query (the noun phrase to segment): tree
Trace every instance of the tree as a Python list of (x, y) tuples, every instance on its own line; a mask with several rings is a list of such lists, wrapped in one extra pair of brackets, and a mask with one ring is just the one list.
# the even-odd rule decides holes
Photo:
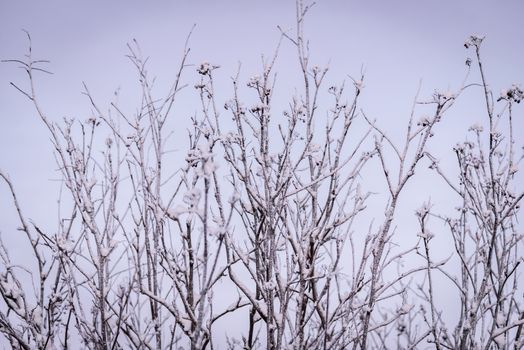
[[(153, 82), (137, 42), (129, 45), (129, 59), (135, 67), (142, 94), (136, 114), (128, 115), (114, 102), (106, 113), (85, 84), (84, 88), (94, 115), (83, 123), (68, 118), (61, 124), (51, 121), (39, 103), (35, 74), (45, 72), (45, 61), (33, 59), (29, 34), (29, 51), (25, 60), (8, 60), (22, 66), (28, 76), (28, 87), (11, 84), (30, 100), (50, 136), (66, 194), (61, 198), (62, 216), (55, 232), (46, 232), (27, 218), (16, 196), (15, 184), (3, 170), (0, 175), (8, 187), (33, 259), (22, 267), (11, 263), (8, 243), (1, 243), (0, 293), (4, 299), (0, 312), (0, 331), (13, 348), (35, 349), (72, 348), (119, 349), (223, 348), (225, 344), (216, 343), (216, 323), (234, 316), (243, 321), (239, 331), (228, 342), (228, 348), (311, 349), (420, 348), (425, 341), (437, 349), (522, 348), (523, 342), (522, 284), (519, 279), (522, 243), (517, 213), (524, 193), (515, 187), (521, 157), (515, 149), (516, 135), (513, 129), (513, 111), (524, 95), (516, 84), (495, 98), (488, 84), (480, 53), (483, 37), (471, 36), (464, 45), (475, 53), (475, 63), (467, 61), (467, 78), (455, 93), (436, 92), (428, 101), (416, 98), (400, 145), (359, 107), (359, 98), (363, 92), (364, 75), (337, 86), (324, 82), (328, 69), (311, 65), (308, 44), (303, 34), (304, 21), (311, 6), (297, 1), (296, 32), (281, 31), (281, 39), (273, 56), (263, 62), (261, 73), (244, 82), (238, 73), (232, 80), (232, 98), (224, 103), (215, 96), (214, 71), (220, 67), (204, 61), (195, 68), (198, 80), (194, 87), (201, 104), (201, 113), (193, 118), (184, 162), (174, 160), (168, 148), (170, 118), (179, 104), (189, 57), (189, 37), (181, 56), (178, 72), (169, 90), (159, 97), (153, 90)], [(459, 177), (454, 180), (439, 165), (438, 158), (427, 150), (437, 126), (464, 91), (481, 86), (489, 127), (472, 126), (474, 140), (455, 146)], [(419, 240), (412, 246), (396, 246), (395, 225), (406, 187), (424, 164), (428, 164), (463, 202), (455, 214), (434, 212), (430, 201), (415, 212), (420, 225)], [(278, 52), (282, 44), (295, 47), (303, 83), (281, 116), (275, 109), (273, 99)], [(365, 233), (354, 223), (364, 217), (371, 193), (361, 175), (368, 167), (383, 174), (386, 202), (383, 216), (374, 214)], [(455, 289), (461, 305), (457, 324), (448, 324), (446, 314), (456, 312), (440, 305), (435, 295), (435, 276), (445, 277)], [(455, 248), (449, 258), (435, 262), (432, 252), (433, 224), (444, 223)], [(402, 257), (422, 257), (422, 263), (404, 270), (400, 265)], [(481, 75), (481, 83), (468, 83), (469, 68), (475, 64)], [(416, 112), (421, 107), (431, 110), (431, 115), (415, 121)], [(257, 102), (245, 104), (242, 95), (247, 93)], [(332, 102), (328, 107), (320, 96), (327, 92)]]

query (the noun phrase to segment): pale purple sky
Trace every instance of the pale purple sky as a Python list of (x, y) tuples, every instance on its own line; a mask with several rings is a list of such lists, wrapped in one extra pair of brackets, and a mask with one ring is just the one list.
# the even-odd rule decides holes
[[(126, 43), (136, 37), (145, 55), (150, 56), (150, 72), (158, 77), (158, 86), (163, 87), (172, 79), (186, 36), (193, 24), (197, 25), (191, 40), (190, 62), (199, 63), (206, 60), (223, 66), (217, 73), (217, 81), (222, 82), (218, 95), (225, 100), (231, 96), (230, 76), (235, 74), (239, 62), (243, 62), (241, 76), (245, 79), (259, 71), (261, 54), (271, 55), (279, 37), (277, 26), (294, 29), (294, 1), (159, 1), (153, 2), (131, 1), (44, 1), (4, 1), (0, 3), (0, 59), (21, 58), (26, 53), (27, 42), (22, 28), (32, 33), (35, 58), (49, 59), (53, 76), (39, 76), (37, 82), (41, 99), (50, 117), (58, 121), (67, 115), (83, 120), (91, 114), (86, 99), (81, 93), (83, 80), (102, 104), (110, 99), (114, 90), (121, 87), (121, 106), (133, 111), (137, 88), (135, 70), (124, 56), (127, 52)], [(430, 96), (433, 90), (454, 90), (460, 85), (465, 71), (464, 61), (471, 53), (462, 48), (465, 38), (472, 33), (486, 35), (483, 51), (489, 80), (495, 93), (515, 82), (524, 82), (523, 56), (524, 44), (521, 22), (524, 6), (522, 1), (411, 1), (319, 1), (311, 12), (306, 25), (306, 33), (311, 42), (313, 64), (323, 66), (329, 63), (332, 71), (326, 79), (339, 83), (349, 74), (357, 77), (363, 66), (366, 72), (365, 91), (360, 104), (370, 117), (378, 119), (385, 127), (394, 129), (408, 115), (413, 97), (422, 78), (422, 96)], [(20, 196), (41, 192), (54, 176), (54, 161), (46, 132), (28, 102), (9, 85), (10, 80), (24, 84), (24, 73), (13, 65), (0, 64), (0, 167), (12, 174), (22, 188)], [(456, 106), (445, 123), (440, 126), (452, 144), (461, 140), (469, 125), (485, 120), (478, 92), (473, 89)], [(284, 43), (278, 64), (280, 97), (284, 109), (298, 81), (295, 51), (289, 43)], [(198, 78), (188, 73), (185, 77), (190, 85)], [(187, 113), (192, 114), (199, 106), (188, 105)], [(523, 128), (523, 118), (517, 118), (518, 127)], [(46, 217), (37, 210), (36, 217)], [(398, 129), (392, 134), (401, 136)]]
[[(229, 77), (236, 73), (238, 62), (242, 62), (241, 77), (246, 79), (260, 70), (260, 54), (271, 55), (279, 37), (278, 25), (293, 30), (295, 21), (294, 1), (65, 1), (0, 1), (0, 59), (22, 58), (26, 52), (27, 42), (22, 28), (32, 33), (34, 58), (51, 60), (52, 76), (39, 75), (37, 81), (40, 97), (51, 119), (56, 120), (68, 115), (85, 121), (90, 114), (88, 101), (81, 93), (83, 80), (102, 104), (110, 100), (115, 89), (122, 88), (121, 105), (131, 111), (136, 107), (137, 80), (134, 69), (126, 58), (126, 43), (136, 37), (144, 54), (151, 57), (150, 71), (158, 77), (158, 87), (166, 86), (173, 77), (186, 36), (193, 24), (197, 25), (191, 39), (192, 52), (188, 61), (196, 64), (206, 60), (222, 66), (217, 72), (219, 98), (228, 99), (232, 93)], [(307, 20), (306, 33), (311, 43), (312, 63), (324, 66), (329, 62), (331, 70), (327, 80), (339, 83), (349, 74), (357, 77), (363, 66), (367, 75), (361, 106), (371, 118), (375, 118), (399, 140), (401, 134), (398, 126), (405, 122), (420, 80), (422, 84), (421, 96), (429, 97), (435, 89), (453, 91), (460, 86), (465, 72), (465, 59), (473, 53), (465, 50), (463, 43), (469, 34), (487, 35), (482, 49), (488, 79), (495, 94), (515, 82), (524, 82), (523, 1), (419, 1), (326, 1), (317, 2)], [(51, 228), (56, 221), (56, 210), (49, 211), (56, 203), (56, 183), (49, 181), (57, 178), (51, 144), (46, 131), (26, 99), (9, 85), (10, 80), (25, 86), (24, 73), (13, 65), (0, 63), (0, 168), (11, 174), (29, 216)], [(438, 140), (429, 146), (445, 160), (452, 157), (451, 147), (464, 138), (470, 124), (486, 121), (480, 90), (470, 89), (437, 129)], [(294, 92), (293, 87), (299, 84), (295, 52), (289, 43), (284, 42), (277, 68), (280, 75), (278, 99), (284, 104)], [(13, 228), (12, 211), (3, 184), (0, 188), (0, 231), (7, 233)], [(416, 207), (430, 195), (438, 199), (439, 193), (431, 193), (418, 193), (406, 201)], [(516, 132), (521, 136), (524, 129), (524, 116), (520, 108), (516, 120)], [(197, 75), (188, 73), (185, 78), (191, 87), (197, 79)], [(187, 105), (187, 116), (198, 110), (198, 105)], [(413, 186), (423, 186), (428, 178), (422, 178)], [(476, 72), (470, 80), (479, 81)]]

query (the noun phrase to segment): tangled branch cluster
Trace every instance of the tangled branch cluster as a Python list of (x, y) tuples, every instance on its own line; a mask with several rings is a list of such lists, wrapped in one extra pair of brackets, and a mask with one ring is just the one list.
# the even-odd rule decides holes
[[(303, 84), (282, 116), (275, 112), (273, 98), (277, 54), (265, 63), (262, 72), (243, 83), (237, 75), (233, 80), (232, 98), (224, 104), (217, 101), (213, 77), (217, 66), (204, 62), (193, 73), (201, 105), (190, 130), (184, 164), (172, 170), (173, 156), (166, 148), (169, 124), (184, 86), (181, 75), (191, 68), (186, 62), (190, 51), (186, 46), (175, 81), (163, 97), (153, 95), (152, 82), (137, 46), (130, 46), (130, 59), (138, 74), (143, 96), (136, 115), (127, 115), (114, 103), (107, 114), (84, 87), (95, 114), (84, 123), (68, 120), (56, 124), (40, 106), (34, 76), (44, 62), (35, 60), (16, 61), (28, 73), (29, 89), (12, 84), (31, 101), (49, 133), (70, 205), (53, 232), (46, 232), (27, 219), (15, 193), (13, 181), (2, 171), (0, 175), (9, 188), (22, 231), (33, 254), (25, 266), (12, 264), (8, 244), (0, 244), (0, 334), (16, 349), (88, 348), (93, 349), (349, 349), (385, 348), (414, 349), (429, 343), (437, 349), (518, 349), (524, 347), (521, 261), (523, 238), (517, 217), (524, 192), (514, 182), (522, 158), (514, 147), (513, 109), (523, 96), (518, 85), (506, 90), (495, 103), (485, 77), (480, 54), (482, 37), (470, 37), (465, 47), (475, 50), (489, 127), (472, 126), (473, 140), (454, 147), (459, 176), (455, 179), (445, 173), (427, 147), (437, 126), (467, 86), (453, 93), (436, 93), (428, 103), (433, 113), (415, 121), (416, 102), (402, 142), (397, 143), (359, 108), (359, 97), (364, 90), (363, 76), (349, 85), (325, 86), (326, 69), (311, 65), (303, 31), (304, 19), (309, 7), (297, 2), (297, 33), (282, 32), (282, 39), (296, 47)], [(405, 189), (425, 160), (462, 202), (453, 215), (434, 213), (429, 201), (415, 212), (420, 229), (415, 246), (396, 248), (394, 224)], [(367, 232), (355, 231), (355, 221), (364, 218), (370, 194), (360, 174), (369, 166), (383, 175), (387, 203), (383, 216), (377, 216)], [(452, 253), (458, 268), (449, 265), (450, 258), (438, 262), (431, 256), (434, 233), (429, 228), (435, 220), (444, 224), (455, 249)], [(436, 301), (435, 275), (445, 276), (455, 290), (461, 309), (452, 311)], [(240, 320), (225, 344), (217, 342), (217, 324), (231, 319)], [(405, 256), (421, 256), (423, 263), (392, 276), (388, 273)], [(245, 89), (257, 102), (246, 108), (238, 92)], [(323, 90), (332, 98), (329, 107), (318, 101)], [(457, 324), (446, 323), (446, 312), (457, 316)], [(223, 114), (231, 116), (232, 124), (224, 123)], [(27, 285), (22, 275), (29, 273), (32, 281)]]

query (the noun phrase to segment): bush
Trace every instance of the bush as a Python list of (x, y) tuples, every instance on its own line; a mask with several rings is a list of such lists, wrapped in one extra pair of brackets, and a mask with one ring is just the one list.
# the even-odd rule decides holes
[[(296, 33), (281, 31), (282, 44), (296, 47), (303, 84), (281, 115), (273, 105), (277, 53), (264, 62), (261, 73), (243, 82), (238, 75), (232, 80), (232, 98), (223, 103), (215, 95), (214, 73), (218, 66), (205, 61), (196, 67), (194, 89), (201, 103), (201, 113), (193, 118), (184, 160), (169, 152), (168, 139), (172, 132), (182, 137), (171, 118), (185, 84), (181, 73), (194, 69), (187, 62), (190, 47), (185, 46), (176, 78), (166, 94), (157, 95), (137, 43), (129, 45), (129, 58), (136, 69), (142, 95), (135, 115), (128, 115), (113, 102), (106, 113), (85, 85), (94, 116), (83, 123), (69, 118), (58, 124), (48, 117), (39, 102), (35, 73), (46, 72), (45, 61), (32, 59), (31, 47), (25, 60), (8, 60), (20, 64), (28, 75), (29, 89), (11, 83), (32, 102), (51, 139), (66, 195), (61, 199), (62, 215), (55, 231), (46, 233), (26, 217), (11, 180), (4, 171), (0, 175), (9, 190), (32, 258), (23, 266), (11, 263), (9, 243), (1, 243), (0, 331), (13, 348), (31, 349), (76, 348), (111, 349), (226, 348), (217, 338), (219, 322), (237, 322), (226, 347), (280, 349), (417, 348), (428, 342), (437, 349), (520, 348), (524, 345), (521, 270), (523, 239), (517, 213), (524, 194), (516, 181), (522, 156), (514, 146), (518, 135), (513, 126), (513, 114), (524, 93), (517, 84), (495, 97), (487, 83), (480, 53), (483, 37), (471, 36), (464, 45), (475, 54), (466, 66), (480, 71), (481, 83), (464, 83), (456, 92), (436, 93), (424, 102), (417, 97), (401, 143), (362, 111), (358, 101), (364, 89), (364, 75), (339, 85), (324, 82), (328, 69), (311, 65), (302, 26), (310, 6), (298, 1)], [(464, 91), (480, 86), (488, 124), (471, 126), (473, 138), (455, 146), (457, 177), (448, 174), (427, 147), (430, 142), (448, 142), (434, 130)], [(420, 228), (414, 245), (397, 244), (395, 226), (407, 187), (425, 163), (439, 176), (462, 205), (438, 214), (428, 201), (415, 212)], [(366, 209), (372, 195), (365, 174), (380, 173), (386, 185), (384, 216)], [(442, 280), (452, 288), (460, 304), (456, 310), (441, 303), (437, 295)], [(437, 260), (432, 249), (435, 235), (450, 237), (453, 249)], [(419, 107), (432, 112), (417, 120)], [(455, 314), (458, 322), (450, 324), (446, 314)], [(402, 267), (406, 256), (416, 264)], [(242, 95), (256, 102), (245, 103)]]

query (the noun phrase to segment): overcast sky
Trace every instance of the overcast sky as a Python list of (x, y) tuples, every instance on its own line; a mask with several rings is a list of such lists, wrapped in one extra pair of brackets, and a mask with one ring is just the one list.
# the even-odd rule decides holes
[[(197, 24), (190, 43), (192, 50), (189, 61), (197, 64), (205, 60), (223, 66), (217, 72), (219, 84), (219, 98), (231, 98), (230, 78), (242, 61), (241, 76), (246, 79), (260, 70), (260, 54), (271, 55), (279, 38), (278, 24), (285, 29), (293, 29), (295, 20), (294, 1), (121, 1), (0, 1), (0, 59), (22, 58), (28, 48), (23, 28), (32, 34), (34, 58), (50, 60), (49, 70), (53, 72), (53, 76), (37, 76), (37, 88), (44, 107), (51, 119), (60, 120), (65, 116), (86, 120), (91, 114), (87, 100), (82, 94), (82, 81), (86, 83), (102, 106), (113, 97), (112, 92), (121, 88), (121, 108), (133, 111), (136, 106), (137, 79), (133, 67), (125, 56), (128, 52), (125, 44), (135, 39), (139, 42), (145, 55), (150, 57), (150, 72), (157, 77), (160, 89), (173, 78), (187, 34)], [(311, 42), (312, 64), (330, 65), (329, 82), (340, 83), (347, 75), (358, 76), (364, 67), (366, 88), (361, 100), (361, 106), (371, 118), (377, 118), (384, 127), (394, 129), (408, 116), (418, 85), (422, 80), (422, 97), (429, 97), (434, 90), (451, 91), (459, 87), (466, 70), (464, 62), (471, 53), (464, 50), (463, 43), (468, 34), (486, 35), (483, 52), (488, 78), (495, 93), (515, 82), (524, 82), (523, 60), (524, 44), (521, 22), (524, 6), (523, 1), (319, 1), (312, 10), (306, 24), (306, 33)], [(22, 198), (30, 198), (35, 193), (40, 193), (49, 187), (49, 180), (55, 177), (53, 153), (45, 130), (25, 98), (8, 84), (11, 80), (23, 86), (25, 76), (14, 64), (0, 64), (0, 167), (14, 176)], [(434, 147), (449, 142), (443, 150), (450, 152), (453, 144), (463, 139), (469, 125), (486, 120), (478, 89), (471, 89), (455, 107), (441, 126), (443, 137)], [(277, 101), (281, 100), (284, 109), (298, 82), (296, 56), (292, 46), (284, 41), (277, 66), (279, 74)], [(187, 105), (187, 115), (176, 116), (183, 119), (197, 110), (198, 106)], [(186, 80), (191, 86), (199, 77), (187, 73)], [(48, 203), (30, 201), (27, 205), (47, 207)], [(36, 209), (35, 218), (46, 218), (46, 214)], [(517, 118), (517, 125), (522, 127), (524, 118)], [(395, 130), (392, 137), (400, 137), (400, 130)], [(471, 81), (479, 81), (474, 73)]]
[[(271, 55), (279, 39), (278, 25), (286, 29), (293, 29), (295, 20), (294, 1), (100, 1), (74, 1), (68, 0), (30, 1), (0, 1), (0, 59), (23, 58), (27, 48), (27, 40), (21, 28), (32, 34), (34, 58), (51, 60), (49, 68), (53, 76), (37, 76), (37, 88), (44, 107), (50, 118), (57, 121), (67, 116), (85, 120), (90, 114), (87, 98), (81, 94), (83, 80), (102, 104), (110, 100), (115, 89), (120, 88), (122, 92), (121, 106), (132, 111), (138, 104), (136, 100), (137, 76), (127, 58), (127, 43), (136, 38), (145, 54), (150, 57), (150, 71), (157, 77), (160, 89), (173, 78), (187, 34), (196, 23), (190, 43), (192, 50), (189, 61), (196, 64), (205, 60), (222, 66), (217, 72), (221, 99), (231, 98), (230, 78), (242, 61), (241, 76), (245, 79), (259, 71), (261, 54)], [(453, 91), (460, 86), (466, 69), (464, 62), (470, 54), (462, 45), (469, 34), (486, 35), (483, 52), (488, 78), (495, 93), (515, 82), (524, 82), (523, 1), (452, 1), (318, 1), (307, 20), (306, 29), (312, 52), (312, 63), (332, 68), (327, 80), (339, 83), (348, 75), (358, 76), (363, 67), (366, 75), (361, 107), (396, 137), (400, 135), (398, 127), (408, 116), (418, 85), (422, 81), (421, 96), (429, 97), (434, 90)], [(56, 185), (50, 180), (58, 178), (48, 135), (27, 100), (8, 84), (12, 81), (24, 86), (24, 72), (9, 64), (0, 64), (0, 168), (11, 174), (29, 216), (52, 226), (49, 216), (56, 217), (56, 212), (49, 212), (56, 200)], [(439, 140), (430, 146), (443, 157), (451, 157), (451, 146), (464, 139), (469, 124), (486, 121), (480, 91), (471, 88), (437, 129)], [(288, 101), (298, 80), (295, 50), (284, 41), (277, 67), (281, 77), (278, 100)], [(0, 187), (0, 231), (9, 232), (13, 212), (5, 198), (5, 187)], [(521, 109), (516, 121), (518, 134), (522, 135), (524, 120)], [(192, 86), (198, 77), (188, 73), (185, 80)], [(186, 116), (197, 110), (198, 106), (187, 105)], [(429, 195), (423, 194), (410, 200), (415, 204)], [(472, 74), (472, 81), (478, 81), (478, 75)]]

